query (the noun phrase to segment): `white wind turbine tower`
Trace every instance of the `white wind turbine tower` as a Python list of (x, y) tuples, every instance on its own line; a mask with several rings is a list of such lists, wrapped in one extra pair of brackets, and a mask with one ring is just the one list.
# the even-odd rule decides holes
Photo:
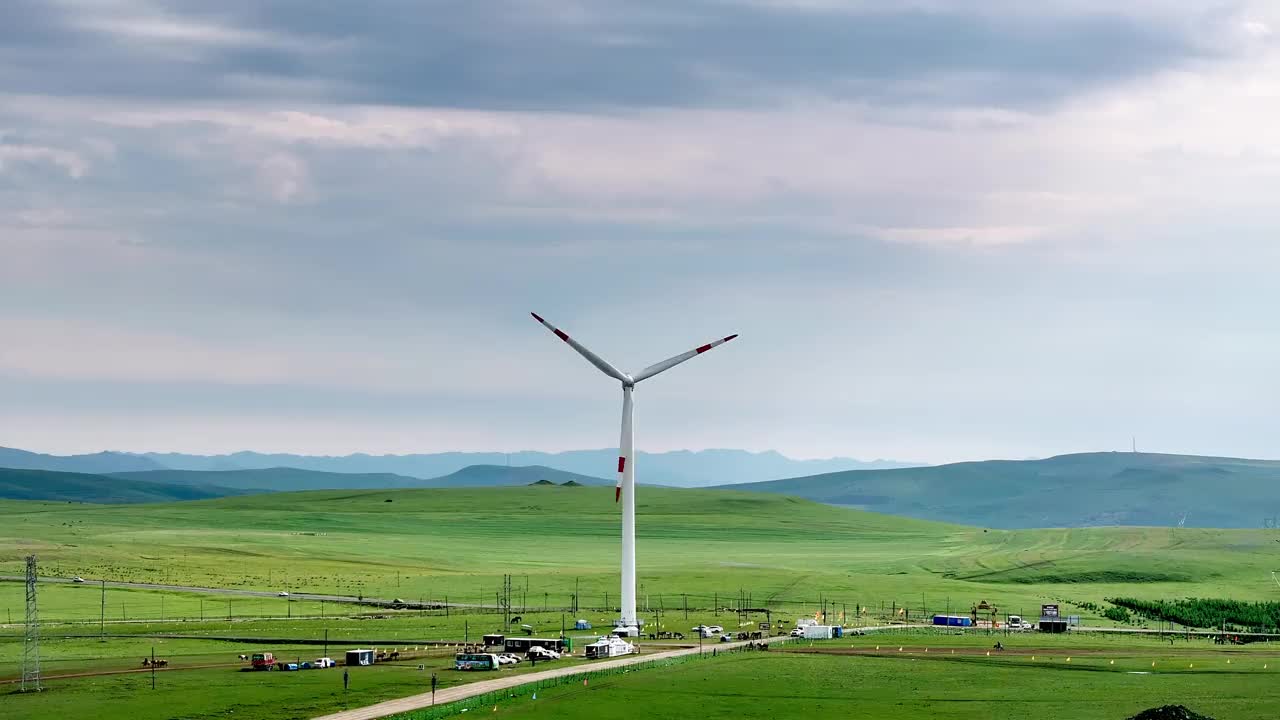
[(623, 395), (620, 448), (617, 468), (618, 476), (615, 492), (615, 501), (622, 500), (621, 612), (620, 627), (632, 628), (628, 634), (636, 634), (639, 626), (636, 610), (635, 535), (635, 496), (633, 434), (633, 409), (632, 394), (636, 384), (737, 337), (736, 334), (708, 343), (650, 366), (633, 375), (622, 372), (535, 313), (530, 313), (533, 317), (605, 374), (621, 382)]

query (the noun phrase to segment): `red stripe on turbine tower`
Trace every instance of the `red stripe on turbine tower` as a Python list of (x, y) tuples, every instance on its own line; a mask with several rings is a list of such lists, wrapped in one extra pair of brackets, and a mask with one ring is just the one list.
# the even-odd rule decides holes
[(615, 487), (615, 503), (619, 501), (622, 488), (619, 485)]
[(626, 459), (625, 456), (620, 456), (618, 459), (618, 467), (617, 472), (621, 473), (624, 472)]

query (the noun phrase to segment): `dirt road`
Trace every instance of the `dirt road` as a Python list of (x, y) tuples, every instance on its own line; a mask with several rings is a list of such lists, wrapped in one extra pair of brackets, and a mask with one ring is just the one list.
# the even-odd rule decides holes
[[(603, 669), (624, 667), (654, 660), (679, 657), (703, 652), (708, 654), (713, 650), (738, 648), (744, 646), (746, 642), (708, 644), (705, 648), (691, 647), (643, 655), (636, 655), (590, 664), (559, 668), (547, 671), (502, 677), (449, 688), (436, 693), (435, 704), (444, 704), (498, 690), (508, 689), (541, 680), (583, 674)], [(372, 720), (432, 706), (432, 696), (430, 692), (318, 717), (314, 720)], [(901, 627), (925, 627), (921, 625), (862, 627), (863, 633)], [(763, 640), (769, 643), (788, 641), (790, 637), (774, 637)]]
[[(507, 689), (542, 680), (588, 673), (604, 669), (624, 667), (650, 661), (696, 654), (700, 652), (698, 646), (642, 655), (635, 655), (582, 665), (568, 666), (545, 671), (496, 678), (441, 690), (436, 693), (435, 704), (441, 705), (498, 690)], [(315, 720), (372, 720), (432, 706), (432, 694), (429, 692), (323, 716)], [(745, 642), (707, 644), (701, 651), (709, 654), (714, 650), (723, 650), (745, 646)], [(768, 638), (765, 642), (776, 642), (789, 638)]]

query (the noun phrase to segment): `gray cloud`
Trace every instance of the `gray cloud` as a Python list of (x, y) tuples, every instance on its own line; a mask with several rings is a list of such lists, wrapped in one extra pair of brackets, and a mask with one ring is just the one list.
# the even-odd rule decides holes
[(450, 2), (315, 3), (286, 0), (273, 2), (179, 3), (162, 12), (131, 2), (105, 9), (18, 0), (0, 36), (0, 83), (10, 91), (177, 99), (260, 98), (500, 109), (593, 109), (634, 107), (757, 106), (796, 96), (875, 102), (1037, 107), (1080, 91), (1185, 64), (1210, 53), (1186, 28), (1158, 14), (1147, 17), (1104, 12), (1007, 14), (888, 7), (850, 11), (691, 2), (559, 4), (512, 0), (496, 3)]

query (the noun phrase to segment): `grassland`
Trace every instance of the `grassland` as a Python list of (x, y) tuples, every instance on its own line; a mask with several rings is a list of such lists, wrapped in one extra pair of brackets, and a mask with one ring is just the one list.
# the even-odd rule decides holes
[[(618, 676), (584, 687), (573, 683), (539, 691), (536, 701), (528, 694), (500, 702), (498, 710), (503, 717), (534, 720), (540, 718), (610, 720), (636, 717), (636, 708), (644, 708), (644, 717), (662, 720), (692, 717), (733, 720), (748, 718), (835, 717), (883, 720), (1101, 720), (1121, 720), (1149, 707), (1179, 703), (1220, 720), (1271, 720), (1280, 704), (1280, 686), (1261, 661), (1227, 663), (1225, 658), (1208, 650), (1151, 667), (1149, 655), (1124, 654), (1044, 657), (928, 656), (920, 652), (893, 657), (872, 656), (804, 655), (773, 651), (740, 655)], [(414, 720), (410, 713), (399, 720)]]
[[(609, 492), (595, 488), (525, 487), (464, 490), (329, 491), (236, 497), (164, 505), (96, 506), (33, 502), (0, 502), (0, 573), (20, 574), (24, 555), (37, 553), (43, 575), (267, 592), (316, 593), (493, 606), (504, 573), (514, 576), (514, 610), (539, 632), (558, 633), (562, 621), (582, 617), (605, 625), (617, 610), (618, 516)], [(1191, 596), (1275, 600), (1273, 539), (1267, 531), (1133, 528), (996, 531), (884, 516), (765, 494), (643, 488), (639, 496), (639, 597), (643, 615), (677, 631), (703, 621), (736, 628), (738, 616), (715, 608), (743, 604), (774, 609), (776, 619), (812, 614), (822, 603), (847, 614), (846, 625), (904, 617), (897, 610), (965, 613), (982, 599), (1005, 611), (1034, 616), (1041, 602), (1060, 602), (1092, 624), (1110, 625), (1069, 603), (1099, 603), (1108, 595), (1161, 599)], [(353, 645), (407, 646), (503, 629), (501, 617), (485, 607), (419, 612), (298, 599), (106, 587), (105, 624), (98, 626), (103, 591), (97, 585), (40, 584), (46, 673), (67, 674), (134, 668), (153, 643), (179, 667), (233, 663), (237, 654), (264, 649), (317, 657), (322, 648), (302, 642), (331, 638), (330, 655)], [(164, 673), (167, 701), (138, 697), (143, 679), (135, 674), (55, 681), (40, 699), (0, 697), (4, 717), (48, 717), (90, 697), (104, 698), (98, 718), (223, 717), (291, 717), (420, 691), (422, 678), (415, 664), (378, 668), (344, 697), (326, 672), (247, 677), (228, 666)], [(19, 673), (22, 584), (0, 581), (0, 621), (16, 621), (0, 629), (0, 681)], [(897, 659), (827, 658), (823, 662), (855, 668), (900, 668)], [(1086, 641), (1102, 647), (1158, 648), (1157, 640), (1099, 638)], [(944, 635), (928, 641), (945, 647), (958, 642)], [(994, 664), (992, 672), (1033, 672)], [(576, 591), (580, 611), (566, 614)]]
[[(514, 574), (519, 606), (567, 606), (577, 588), (581, 607), (616, 605), (618, 513), (607, 492), (591, 488), (538, 487), (465, 490), (333, 491), (242, 497), (164, 505), (102, 507), (48, 503), (0, 502), (0, 572), (19, 574), (24, 555), (38, 553), (43, 574), (253, 590), (331, 593), (344, 595), (493, 604), (503, 573)], [(1031, 610), (1045, 600), (1101, 601), (1105, 596), (1275, 598), (1273, 541), (1266, 531), (1140, 528), (1003, 531), (969, 528), (845, 510), (785, 497), (747, 493), (644, 488), (640, 495), (639, 548), (640, 604), (656, 607), (708, 606), (736, 604), (739, 591), (749, 593), (753, 605), (791, 601), (812, 606), (821, 596), (851, 607), (956, 609), (986, 598), (1005, 610)], [(45, 617), (97, 619), (99, 597), (92, 587), (78, 594), (48, 594)], [(197, 618), (198, 598), (174, 599), (166, 612)], [(20, 587), (0, 582), (0, 609), (20, 605)], [(160, 604), (141, 601), (126, 617), (160, 619)], [(287, 614), (283, 601), (272, 614)], [(308, 615), (319, 608), (295, 608)], [(119, 609), (108, 599), (109, 615)]]

